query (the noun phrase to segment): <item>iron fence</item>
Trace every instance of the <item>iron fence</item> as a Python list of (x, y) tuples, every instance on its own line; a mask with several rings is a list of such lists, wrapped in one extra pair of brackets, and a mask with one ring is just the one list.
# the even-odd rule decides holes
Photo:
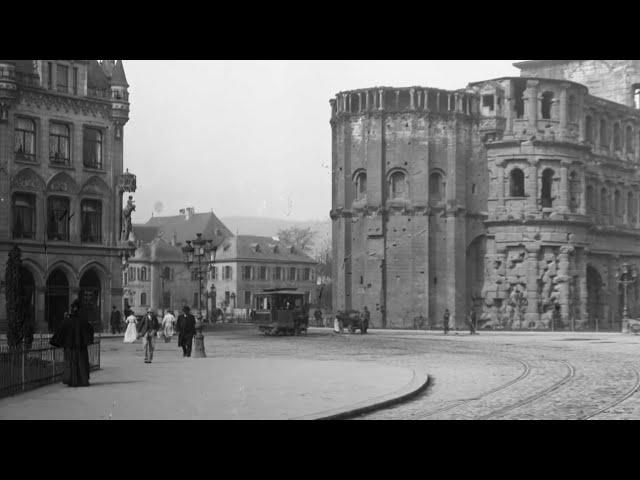
[[(6, 345), (0, 345), (0, 398), (12, 395), (60, 381), (64, 370), (64, 349), (50, 346), (48, 337), (36, 338), (31, 345), (23, 345), (17, 348), (10, 348)], [(90, 371), (100, 370), (100, 340), (96, 339), (94, 344), (88, 346), (88, 351)]]

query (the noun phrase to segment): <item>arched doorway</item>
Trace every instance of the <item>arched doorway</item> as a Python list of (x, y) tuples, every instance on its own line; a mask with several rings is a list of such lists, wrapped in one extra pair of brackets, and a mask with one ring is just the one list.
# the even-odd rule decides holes
[(473, 240), (467, 248), (466, 255), (466, 294), (467, 294), (465, 315), (473, 308), (476, 312), (478, 319), (481, 313), (482, 303), (481, 293), (484, 285), (485, 262), (486, 250), (486, 235), (480, 235)]
[(80, 300), (81, 306), (80, 311), (80, 315), (93, 325), (95, 332), (102, 332), (101, 310), (102, 312), (101, 293), (101, 283), (98, 275), (93, 268), (82, 274), (79, 285), (80, 289)]
[(64, 314), (68, 311), (69, 305), (69, 285), (67, 277), (63, 271), (59, 269), (55, 269), (49, 276), (46, 283), (45, 302), (45, 316), (49, 331), (52, 332), (58, 328), (64, 318)]
[(587, 266), (587, 303), (588, 321), (587, 328), (591, 330), (599, 329), (600, 330), (608, 326), (607, 319), (604, 318), (604, 313), (603, 302), (604, 298), (603, 293), (603, 281), (598, 271), (594, 268), (590, 266)]

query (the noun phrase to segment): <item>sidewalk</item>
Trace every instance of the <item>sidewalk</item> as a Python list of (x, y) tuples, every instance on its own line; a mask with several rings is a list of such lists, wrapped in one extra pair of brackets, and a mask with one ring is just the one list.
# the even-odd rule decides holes
[(339, 417), (354, 409), (367, 409), (374, 405), (414, 393), (424, 387), (428, 378), (426, 372), (362, 361), (322, 361), (279, 358), (181, 358), (175, 344), (158, 344), (152, 364), (144, 364), (141, 344), (122, 346), (118, 341), (104, 341), (102, 349), (102, 370), (92, 373), (90, 388), (70, 388), (62, 384), (52, 385), (0, 400), (0, 419), (282, 419)]

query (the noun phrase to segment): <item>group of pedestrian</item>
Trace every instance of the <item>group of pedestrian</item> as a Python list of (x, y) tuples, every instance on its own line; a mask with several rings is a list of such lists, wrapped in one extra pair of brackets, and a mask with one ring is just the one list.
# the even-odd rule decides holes
[(139, 320), (138, 320), (132, 311), (127, 312), (128, 315), (126, 319), (127, 327), (124, 337), (124, 343), (133, 343), (138, 339), (142, 338), (145, 355), (145, 363), (152, 363), (155, 348), (156, 338), (163, 338), (165, 343), (169, 343), (177, 330), (178, 334), (178, 347), (182, 348), (183, 352), (183, 357), (191, 357), (193, 338), (196, 332), (195, 330), (196, 322), (195, 318), (190, 312), (190, 308), (186, 305), (177, 320), (177, 322), (171, 310), (167, 311), (161, 324), (152, 308)]

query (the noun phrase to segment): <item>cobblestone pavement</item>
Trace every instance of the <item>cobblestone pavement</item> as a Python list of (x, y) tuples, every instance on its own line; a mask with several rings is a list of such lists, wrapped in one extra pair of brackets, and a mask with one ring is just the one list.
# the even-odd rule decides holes
[(417, 397), (405, 403), (364, 415), (360, 419), (640, 419), (640, 336), (611, 333), (578, 333), (566, 332), (544, 333), (524, 332), (520, 333), (484, 332), (474, 337), (466, 333), (443, 335), (439, 332), (393, 331), (374, 330), (368, 335), (335, 335), (328, 329), (311, 329), (307, 337), (268, 337), (259, 335), (250, 327), (207, 333), (207, 355), (212, 356), (284, 356), (290, 358), (373, 361), (400, 366), (422, 365), (429, 372), (431, 380), (429, 388)]

